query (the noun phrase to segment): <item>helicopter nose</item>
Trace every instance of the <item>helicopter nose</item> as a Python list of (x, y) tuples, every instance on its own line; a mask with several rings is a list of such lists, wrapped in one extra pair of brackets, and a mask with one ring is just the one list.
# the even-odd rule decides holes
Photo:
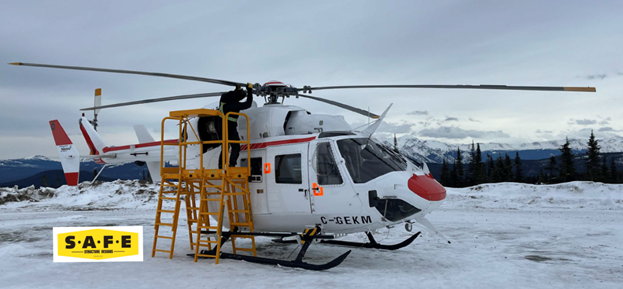
[(438, 183), (432, 176), (432, 174), (427, 174), (420, 176), (414, 174), (408, 181), (408, 188), (419, 196), (429, 201), (439, 201), (444, 200), (446, 196), (446, 192), (445, 188)]

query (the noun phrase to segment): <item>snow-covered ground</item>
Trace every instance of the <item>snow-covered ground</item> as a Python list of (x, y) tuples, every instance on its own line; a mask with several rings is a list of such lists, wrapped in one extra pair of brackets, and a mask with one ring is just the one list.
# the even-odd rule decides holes
[[(150, 257), (157, 188), (133, 182), (118, 182), (97, 185), (83, 184), (79, 188), (62, 187), (58, 189), (0, 189), (0, 288), (56, 287), (61, 288), (169, 288), (173, 286), (198, 286), (202, 288), (379, 288), (623, 288), (623, 185), (577, 182), (547, 186), (537, 186), (511, 183), (493, 184), (461, 189), (448, 189), (448, 197), (442, 208), (427, 217), (452, 241), (452, 245), (422, 228), (423, 234), (409, 247), (394, 251), (355, 249), (341, 265), (328, 271), (318, 272), (226, 260), (215, 266), (210, 259), (195, 263), (185, 254), (190, 253), (185, 225), (180, 226), (174, 258), (170, 260), (163, 254)], [(144, 226), (144, 263), (52, 263), (52, 226), (109, 226)], [(274, 244), (268, 239), (258, 239), (258, 255), (284, 259), (293, 258), (297, 245)], [(306, 259), (309, 263), (324, 263), (349, 249), (337, 246), (317, 244), (310, 246)], [(390, 244), (401, 241), (410, 235), (401, 227), (380, 231), (375, 235), (380, 242)], [(365, 241), (365, 234), (346, 236), (347, 240)]]

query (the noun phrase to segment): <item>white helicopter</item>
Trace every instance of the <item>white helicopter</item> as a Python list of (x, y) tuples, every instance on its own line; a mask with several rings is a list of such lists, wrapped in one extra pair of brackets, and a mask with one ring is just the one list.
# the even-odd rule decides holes
[[(439, 234), (425, 216), (438, 208), (446, 198), (446, 190), (432, 176), (425, 163), (419, 164), (399, 154), (383, 143), (371, 137), (386, 115), (391, 105), (380, 116), (345, 104), (305, 94), (316, 90), (367, 88), (435, 88), (595, 92), (593, 87), (550, 87), (490, 85), (368, 85), (295, 88), (278, 81), (271, 81), (261, 85), (255, 83), (252, 94), (265, 98), (264, 106), (259, 107), (254, 103), (251, 108), (243, 111), (249, 118), (249, 127), (240, 119), (238, 128), (240, 137), (250, 135), (250, 147), (242, 146), (241, 150), (251, 150), (249, 160), (244, 153), (240, 160), (243, 166), (251, 165), (250, 189), (255, 232), (266, 232), (265, 236), (286, 237), (302, 233), (303, 229), (316, 226), (323, 233), (309, 238), (328, 243), (350, 246), (393, 250), (408, 246), (417, 238), (419, 232), (399, 244), (383, 245), (376, 242), (371, 232), (381, 228), (404, 224), (409, 232), (414, 221)], [(160, 141), (155, 141), (144, 126), (134, 126), (140, 144), (120, 146), (107, 146), (83, 114), (79, 125), (91, 151), (90, 158), (99, 163), (110, 164), (133, 161), (146, 163), (155, 182), (159, 181), (160, 157)], [(292, 96), (308, 98), (328, 103), (378, 120), (361, 131), (355, 131), (341, 116), (313, 114), (300, 107), (283, 104), (283, 100)], [(75, 185), (78, 181), (79, 154), (56, 119), (50, 122), (68, 184)], [(246, 84), (231, 81), (161, 73), (25, 63), (10, 63), (16, 65), (145, 75), (200, 81), (240, 87)], [(225, 92), (218, 92), (149, 99), (101, 106), (96, 99), (96, 106), (83, 109), (96, 111), (100, 109), (173, 100), (218, 96)], [(324, 270), (340, 264), (350, 251), (324, 265), (311, 265), (301, 261), (302, 254), (294, 262), (278, 263), (287, 266)], [(370, 243), (344, 242), (330, 239), (358, 232), (366, 232)], [(208, 149), (203, 156), (205, 168), (217, 168), (220, 149)], [(171, 150), (162, 152), (165, 160), (174, 161), (180, 157), (176, 148), (171, 146)], [(187, 153), (187, 162), (197, 161), (203, 155), (198, 147), (193, 153)], [(199, 127), (197, 118), (190, 123), (197, 131), (210, 131), (210, 127)], [(279, 235), (283, 232), (295, 232), (291, 234)], [(177, 143), (176, 139), (164, 142)], [(306, 247), (300, 250), (305, 254)]]

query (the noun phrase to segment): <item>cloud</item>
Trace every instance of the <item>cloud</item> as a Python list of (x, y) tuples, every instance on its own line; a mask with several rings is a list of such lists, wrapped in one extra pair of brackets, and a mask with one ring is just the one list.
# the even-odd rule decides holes
[(619, 132), (622, 130), (617, 130), (611, 127), (603, 127), (598, 129), (598, 132)]
[(539, 134), (541, 133), (546, 134), (550, 134), (554, 132), (550, 130), (546, 130), (542, 131), (539, 129), (538, 129), (534, 132)]
[(428, 111), (415, 111), (407, 113), (407, 115), (428, 115)]
[(607, 117), (609, 118), (606, 118), (598, 123), (601, 125), (605, 125), (609, 124), (609, 122), (611, 119), (611, 117)]
[(602, 80), (606, 78), (607, 76), (607, 74), (591, 74), (593, 75), (589, 75), (585, 76), (586, 79), (591, 80), (598, 79)]
[[(410, 133), (411, 131), (411, 127), (417, 124), (413, 123), (406, 122), (400, 123), (394, 123), (383, 121), (377, 130), (378, 133), (395, 133), (399, 134), (406, 133)], [(365, 128), (365, 124), (363, 123), (354, 123), (350, 126), (355, 128), (364, 129)]]
[(581, 125), (589, 125), (596, 124), (597, 122), (596, 120), (582, 119), (580, 120), (575, 120), (576, 124)]
[(460, 120), (459, 119), (455, 117), (446, 117), (446, 119), (442, 122), (456, 121)]
[(471, 117), (469, 117), (469, 121), (476, 122), (480, 122), (478, 123), (482, 122), (478, 120)]
[(506, 138), (510, 137), (510, 135), (501, 131), (502, 130), (493, 131), (466, 130), (458, 127), (452, 126), (443, 126), (433, 129), (424, 129), (417, 133), (421, 136), (437, 138), (461, 139), (470, 137), (473, 138), (491, 138), (495, 137), (500, 138)]

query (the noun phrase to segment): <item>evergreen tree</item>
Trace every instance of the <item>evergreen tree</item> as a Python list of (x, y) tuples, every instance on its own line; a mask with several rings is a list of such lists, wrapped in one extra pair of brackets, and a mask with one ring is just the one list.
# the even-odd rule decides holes
[(464, 183), (464, 169), (462, 163), (463, 159), (461, 155), (460, 147), (458, 147), (457, 150), (457, 157), (455, 162), (456, 172), (457, 170), (456, 178), (457, 176), (455, 186), (458, 187), (462, 187)]
[(476, 184), (476, 179), (477, 163), (475, 146), (473, 140), (472, 143), (470, 147), (470, 154), (471, 158), (468, 164), (467, 182), (469, 186), (472, 186)]
[(42, 178), (42, 187), (49, 187), (48, 180), (47, 181), (47, 176), (44, 174)]
[(608, 169), (607, 163), (607, 159), (604, 155), (602, 165), (601, 164), (600, 180), (602, 182), (610, 182), (609, 178), (610, 176)]
[(538, 185), (539, 183), (539, 185), (544, 183), (545, 178), (543, 173), (543, 169), (541, 168), (540, 167), (540, 172), (538, 176), (537, 183)]
[(504, 182), (512, 182), (513, 180), (513, 175), (512, 162), (508, 154), (505, 154), (504, 165)]
[(613, 157), (611, 158), (610, 175), (610, 181), (613, 183), (618, 183), (618, 179), (617, 170), (615, 164), (615, 158)]
[(492, 183), (496, 181), (494, 181), (494, 177), (495, 165), (493, 159), (491, 155), (487, 154), (487, 178), (488, 182)]
[(397, 153), (399, 153), (398, 146), (397, 137), (396, 139), (396, 134), (394, 134), (394, 151)]
[(448, 180), (450, 176), (449, 175), (449, 170), (447, 162), (445, 158), (444, 157), (442, 164), (442, 168), (440, 177), (441, 185), (446, 186), (448, 186), (449, 185)]
[(587, 153), (588, 157), (586, 163), (587, 174), (588, 180), (593, 181), (597, 181), (600, 179), (599, 162), (600, 147), (597, 140), (596, 141), (595, 137), (592, 130), (587, 146), (588, 144)]
[(556, 177), (554, 174), (554, 172), (558, 170), (558, 168), (556, 160), (554, 156), (552, 156), (551, 155), (549, 164), (546, 168), (546, 169), (548, 172), (547, 178), (546, 179), (548, 183), (554, 183), (556, 179)]
[(519, 155), (517, 151), (516, 154), (516, 156), (514, 161), (515, 171), (515, 182), (522, 182), (523, 178), (523, 176), (522, 163)]
[(476, 165), (477, 163), (476, 170), (476, 184), (481, 184), (486, 182), (487, 180), (487, 174), (486, 170), (485, 165), (482, 161), (482, 154), (479, 143), (477, 144), (476, 155)]
[(561, 182), (567, 182), (576, 180), (576, 172), (573, 159), (574, 155), (572, 152), (568, 138), (566, 138), (566, 143), (559, 149), (561, 152), (561, 161), (559, 169), (559, 178)]
[(504, 180), (504, 162), (502, 157), (500, 156), (496, 159), (494, 170), (492, 176), (493, 182), (503, 182)]
[(450, 177), (448, 180), (449, 182), (448, 186), (453, 187), (457, 187), (458, 177), (456, 162), (455, 160), (455, 164), (454, 162), (450, 175)]

